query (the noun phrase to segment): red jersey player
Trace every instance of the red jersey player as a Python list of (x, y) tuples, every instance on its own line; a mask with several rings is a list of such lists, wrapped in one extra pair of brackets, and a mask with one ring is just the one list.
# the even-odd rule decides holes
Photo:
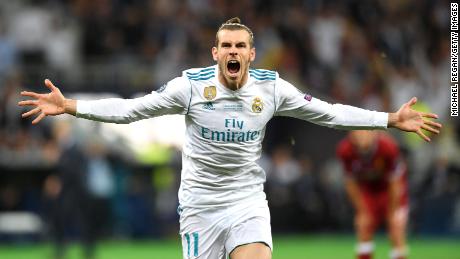
[(350, 132), (348, 136), (340, 142), (337, 148), (337, 154), (343, 165), (346, 176), (346, 189), (349, 197), (355, 209), (355, 227), (358, 239), (357, 254), (357, 259), (371, 259), (374, 248), (373, 236), (380, 224), (386, 221), (388, 233), (393, 248), (390, 254), (390, 259), (406, 259), (406, 243), (405, 239), (408, 211), (407, 173), (405, 164), (400, 157), (398, 146), (390, 136), (377, 131), (358, 130)]

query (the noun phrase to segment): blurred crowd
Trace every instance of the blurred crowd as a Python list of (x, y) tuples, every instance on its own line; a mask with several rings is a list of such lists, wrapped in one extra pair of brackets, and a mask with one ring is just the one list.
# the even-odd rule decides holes
[[(60, 230), (59, 212), (72, 215), (80, 222), (101, 226), (101, 233), (130, 237), (170, 235), (177, 225), (176, 196), (180, 174), (179, 150), (165, 146), (139, 158), (123, 149), (121, 140), (106, 137), (96, 124), (47, 119), (41, 126), (31, 126), (30, 121), (19, 118), (23, 109), (16, 105), (21, 89), (45, 90), (42, 79), (49, 78), (66, 94), (111, 92), (123, 97), (129, 97), (154, 90), (181, 73), (183, 69), (214, 64), (209, 51), (215, 42), (215, 33), (220, 24), (236, 15), (254, 31), (257, 54), (253, 67), (275, 70), (301, 90), (329, 101), (349, 104), (374, 110), (394, 111), (413, 96), (420, 98), (416, 109), (438, 113), (444, 126), (443, 133), (428, 144), (412, 136), (391, 131), (404, 150), (409, 165), (414, 231), (460, 233), (460, 120), (450, 117), (449, 1), (409, 0), (372, 1), (292, 0), (283, 1), (239, 0), (22, 0), (18, 1), (0, 1), (0, 211), (31, 211), (43, 216), (57, 239), (64, 232), (71, 236), (73, 230)], [(267, 170), (266, 189), (273, 216), (273, 230), (278, 231), (314, 231), (351, 229), (351, 212), (345, 196), (342, 171), (334, 155), (335, 145), (345, 133), (324, 129), (296, 120), (274, 119), (268, 126), (264, 152), (260, 162)], [(80, 197), (89, 197), (80, 207), (88, 207), (86, 212), (78, 214), (73, 211)], [(433, 219), (433, 207), (439, 212)], [(89, 239), (96, 234), (88, 233)]]

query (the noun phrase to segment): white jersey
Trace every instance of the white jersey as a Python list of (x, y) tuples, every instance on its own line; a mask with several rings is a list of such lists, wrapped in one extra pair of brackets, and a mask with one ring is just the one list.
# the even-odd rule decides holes
[(290, 116), (333, 128), (354, 129), (383, 129), (387, 127), (388, 114), (339, 104), (332, 105), (303, 93), (286, 81), (280, 78), (276, 72), (258, 69), (250, 69), (247, 83), (237, 91), (230, 90), (219, 82), (217, 65), (205, 68), (195, 68), (184, 71), (182, 75), (170, 81), (157, 91), (140, 98), (132, 99), (108, 99), (93, 101), (77, 101), (77, 117), (106, 122), (125, 123), (167, 114), (184, 114), (186, 122), (186, 136), (182, 153), (183, 168), (181, 175), (181, 185), (179, 191), (179, 200), (181, 207), (200, 208), (212, 206), (229, 205), (233, 203), (253, 199), (266, 199), (262, 188), (265, 181), (265, 172), (256, 162), (260, 156), (267, 122), (274, 116)]

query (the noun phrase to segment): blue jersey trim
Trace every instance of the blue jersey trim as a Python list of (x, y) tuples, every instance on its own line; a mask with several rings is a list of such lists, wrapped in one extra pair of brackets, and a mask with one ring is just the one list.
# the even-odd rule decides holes
[(211, 72), (204, 72), (196, 75), (192, 75), (187, 72), (187, 75), (188, 77), (194, 79), (192, 78), (204, 77), (210, 75), (214, 75), (214, 71), (209, 71)]
[(277, 72), (269, 70), (255, 69), (250, 69), (249, 71), (250, 73), (254, 73), (260, 75), (269, 75), (273, 76), (277, 74), (275, 73)]
[(215, 69), (215, 67), (213, 66), (209, 67), (208, 67), (200, 70), (196, 72), (186, 72), (187, 74), (194, 75), (198, 75), (200, 73), (210, 71)]
[(196, 72), (185, 72), (186, 75), (189, 80), (199, 81), (200, 80), (207, 80), (215, 76), (215, 66), (211, 66), (200, 70)]
[(258, 69), (250, 69), (249, 72), (250, 76), (253, 77), (258, 80), (276, 80), (276, 72), (268, 70)]
[(214, 74), (210, 74), (212, 75), (207, 76), (193, 77), (195, 78), (188, 77), (189, 79), (195, 81), (206, 80), (210, 79), (214, 77)]
[(256, 79), (257, 80), (276, 80), (276, 77), (274, 76), (259, 76), (252, 73), (250, 73), (250, 76)]
[[(192, 83), (190, 82), (190, 78), (188, 81), (190, 85), (190, 97), (187, 109), (186, 115), (188, 115), (190, 111), (191, 102), (192, 98), (193, 90)], [(182, 212), (182, 209), (179, 205), (178, 209), (179, 211), (179, 207), (180, 208)]]

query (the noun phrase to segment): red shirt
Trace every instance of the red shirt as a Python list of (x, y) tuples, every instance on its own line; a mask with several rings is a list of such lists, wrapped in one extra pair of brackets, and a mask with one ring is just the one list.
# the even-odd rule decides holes
[[(388, 189), (388, 182), (394, 177), (400, 178), (404, 183), (406, 189), (406, 168), (400, 157), (400, 154), (398, 146), (394, 140), (389, 136), (384, 134), (378, 134), (376, 140), (370, 150), (370, 151), (361, 155), (348, 138), (343, 139), (337, 146), (337, 156), (342, 162), (347, 176), (354, 178), (357, 182), (360, 189), (368, 193), (375, 193), (389, 190)], [(404, 192), (403, 196), (407, 196), (407, 188)]]

